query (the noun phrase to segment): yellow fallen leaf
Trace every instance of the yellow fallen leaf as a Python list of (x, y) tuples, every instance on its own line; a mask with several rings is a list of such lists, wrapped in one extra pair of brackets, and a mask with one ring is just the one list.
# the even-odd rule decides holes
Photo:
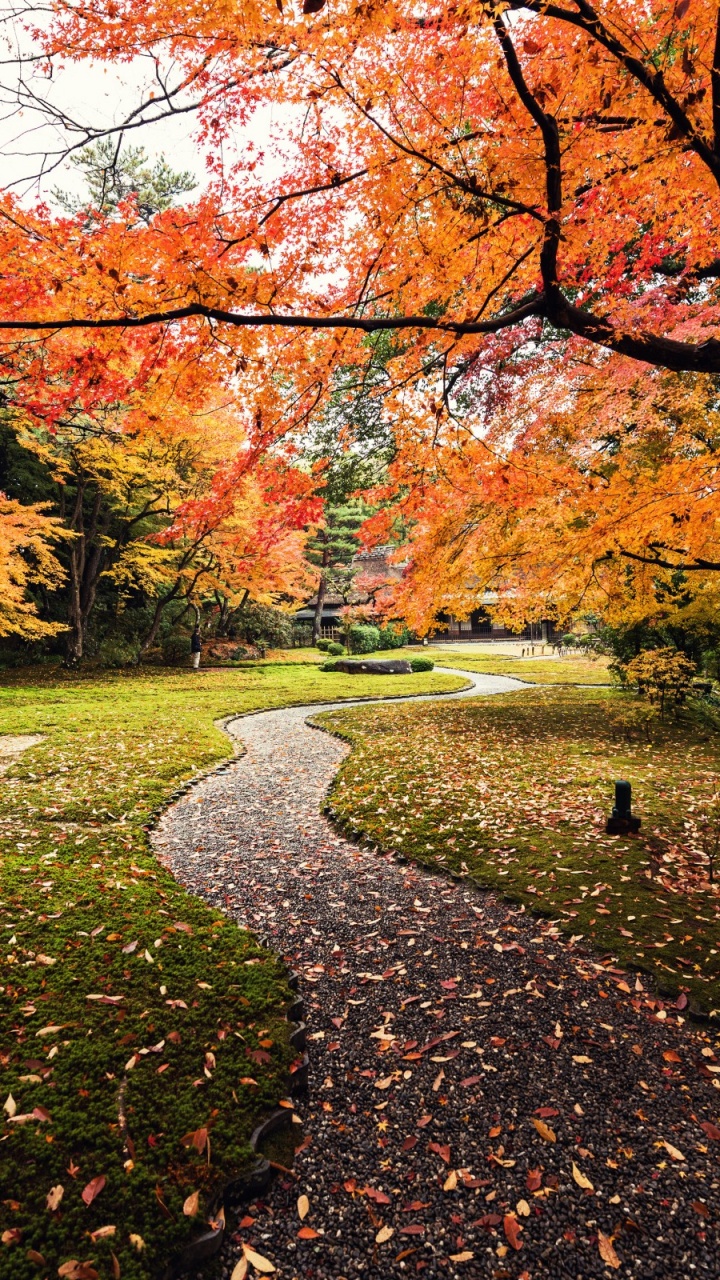
[(518, 1201), (516, 1208), (516, 1212), (523, 1217), (529, 1217), (531, 1211), (528, 1203), (524, 1198)]
[(572, 1059), (574, 1063), (581, 1064), (592, 1064), (592, 1058), (586, 1055), (573, 1055)]
[(16, 1114), (17, 1106), (11, 1093), (9, 1093), (3, 1107), (4, 1112), (11, 1118)]
[(456, 1171), (451, 1171), (448, 1176), (443, 1185), (443, 1191), (450, 1191), (456, 1189), (458, 1181)]
[(379, 1080), (374, 1083), (374, 1088), (381, 1090), (385, 1090), (391, 1086), (395, 1078), (394, 1076), (389, 1076)]
[(276, 1270), (275, 1266), (270, 1261), (247, 1246), (243, 1244), (243, 1251), (248, 1263), (261, 1273), (268, 1274), (274, 1273)]
[(248, 1268), (247, 1258), (243, 1255), (236, 1264), (231, 1274), (230, 1280), (245, 1280)]
[(685, 1159), (684, 1155), (674, 1146), (665, 1140), (662, 1140), (661, 1144), (673, 1160), (684, 1161)]
[(102, 1239), (114, 1235), (116, 1231), (116, 1225), (106, 1225), (91, 1232), (90, 1237), (94, 1242), (99, 1239)]
[(298, 1197), (297, 1208), (299, 1217), (302, 1221), (307, 1216), (310, 1206), (308, 1197), (303, 1194)]
[(583, 1189), (594, 1190), (594, 1187), (592, 1183), (582, 1172), (573, 1161), (572, 1168), (572, 1176), (577, 1185)]
[(129, 1241), (138, 1252), (142, 1251), (145, 1247), (144, 1239), (138, 1233), (130, 1233), (129, 1237)]
[(388, 1241), (394, 1234), (394, 1228), (387, 1226), (383, 1226), (378, 1232), (375, 1238), (375, 1242), (378, 1244), (382, 1244)]
[(547, 1142), (555, 1143), (557, 1139), (554, 1131), (543, 1121), (533, 1117), (532, 1122), (540, 1137)]
[(60, 1184), (52, 1187), (47, 1194), (46, 1199), (47, 1209), (54, 1212), (58, 1207), (64, 1195), (64, 1187)]
[(620, 1260), (613, 1246), (612, 1239), (602, 1232), (598, 1230), (598, 1247), (600, 1256), (605, 1263), (614, 1269), (618, 1269), (621, 1265)]
[(467, 1250), (454, 1255), (450, 1255), (450, 1261), (457, 1263), (465, 1262), (473, 1259), (474, 1255), (473, 1252)]
[(183, 1205), (183, 1214), (186, 1216), (192, 1217), (197, 1214), (199, 1206), (199, 1192), (195, 1191), (187, 1197)]

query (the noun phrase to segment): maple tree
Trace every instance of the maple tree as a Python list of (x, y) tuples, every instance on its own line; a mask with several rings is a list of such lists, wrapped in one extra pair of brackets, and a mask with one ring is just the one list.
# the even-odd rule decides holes
[(17, 635), (25, 639), (37, 639), (54, 635), (60, 629), (58, 625), (39, 618), (36, 603), (28, 592), (28, 588), (42, 586), (49, 588), (58, 584), (63, 578), (62, 567), (51, 548), (60, 535), (59, 520), (49, 515), (41, 504), (23, 505), (0, 494), (0, 636)]
[(401, 501), (374, 516), (366, 533), (379, 541), (390, 539), (398, 512), (411, 528), (410, 547), (400, 554), (411, 561), (401, 584), (385, 595), (422, 632), (444, 610), (465, 618), (475, 608), (485, 589), (501, 593), (492, 612), (512, 626), (547, 617), (561, 621), (577, 613), (594, 613), (614, 625), (669, 622), (689, 630), (713, 626), (718, 604), (720, 549), (718, 542), (717, 389), (714, 376), (670, 373), (641, 367), (619, 356), (592, 360), (572, 342), (520, 357), (499, 353), (498, 366), (487, 379), (485, 366), (465, 382), (465, 394), (475, 400), (484, 418), (483, 435), (475, 436), (463, 419), (438, 426), (430, 438), (421, 419), (393, 465), (393, 482)]
[[(705, 0), (679, 0), (674, 8), (576, 0), (568, 9), (540, 0), (412, 6), (403, 0), (370, 9), (306, 0), (303, 12), (265, 0), (226, 12), (209, 26), (205, 7), (190, 0), (179, 15), (161, 2), (112, 1), (92, 8), (57, 8), (45, 30), (33, 32), (48, 64), (91, 58), (117, 62), (148, 55), (172, 59), (176, 70), (125, 121), (84, 135), (104, 139), (182, 109), (198, 112), (200, 141), (212, 154), (217, 173), (219, 146), (269, 102), (285, 105), (280, 175), (269, 177), (253, 142), (192, 211), (154, 227), (151, 254), (141, 235), (103, 249), (118, 278), (101, 300), (86, 278), (98, 246), (43, 232), (34, 297), (7, 288), (1, 322), (7, 327), (128, 326), (201, 315), (225, 325), (413, 329), (413, 356), (427, 355), (451, 377), (473, 346), (463, 340), (529, 322), (574, 332), (589, 341), (665, 367), (713, 371), (720, 367), (720, 348), (714, 336), (718, 263), (709, 231), (716, 222), (720, 151), (720, 56), (716, 49), (717, 9)], [(8, 205), (3, 257), (38, 234), (38, 224)], [(68, 269), (61, 308), (47, 277), (48, 257)], [(129, 267), (129, 253), (150, 267), (138, 278)], [(259, 252), (264, 269), (247, 272)]]

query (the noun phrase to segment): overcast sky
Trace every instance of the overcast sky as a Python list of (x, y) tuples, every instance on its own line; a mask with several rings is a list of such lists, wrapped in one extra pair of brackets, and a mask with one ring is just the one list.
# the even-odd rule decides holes
[[(70, 143), (80, 141), (80, 133), (48, 120), (45, 112), (27, 104), (19, 109), (16, 98), (18, 68), (6, 60), (0, 75), (0, 154), (2, 158), (2, 183), (27, 199), (48, 198), (56, 186), (78, 193), (78, 173), (67, 160), (57, 165), (57, 155)], [(87, 62), (67, 65), (50, 79), (26, 67), (23, 71), (26, 102), (33, 96), (46, 101), (81, 126), (108, 127), (118, 124), (147, 94), (154, 81), (154, 68), (150, 59), (138, 59), (131, 64), (116, 66)], [(192, 171), (200, 191), (205, 181), (205, 159), (194, 140), (195, 113), (181, 114), (125, 133), (125, 145), (143, 145), (151, 161), (163, 154), (174, 169)], [(267, 145), (273, 124), (273, 114), (269, 108), (256, 117), (250, 134), (237, 131), (232, 152), (224, 157), (231, 164), (235, 152), (251, 135), (257, 146)], [(29, 52), (28, 40), (17, 26), (5, 26), (3, 57), (9, 59), (20, 50)]]

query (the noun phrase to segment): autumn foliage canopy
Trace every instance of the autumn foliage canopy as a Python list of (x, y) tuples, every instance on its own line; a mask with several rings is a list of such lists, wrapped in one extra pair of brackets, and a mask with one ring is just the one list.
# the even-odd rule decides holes
[[(398, 499), (414, 541), (407, 599), (419, 628), (441, 607), (463, 608), (482, 586), (509, 587), (525, 610), (524, 588), (560, 613), (583, 605), (647, 611), (673, 574), (692, 574), (691, 609), (714, 598), (718, 562), (714, 450), (719, 341), (720, 30), (717, 9), (705, 0), (680, 0), (674, 5), (567, 2), (355, 4), (355, 0), (267, 0), (211, 8), (198, 2), (104, 0), (92, 6), (59, 6), (35, 38), (48, 66), (155, 58), (158, 86), (114, 133), (184, 110), (194, 111), (209, 178), (196, 202), (142, 219), (129, 198), (116, 217), (58, 216), (7, 194), (0, 229), (0, 321), (4, 367), (31, 413), (50, 384), (77, 403), (143, 394), (160, 370), (179, 360), (197, 391), (208, 374), (236, 400), (251, 450), (305, 430), (329, 394), (334, 370), (368, 360), (368, 333), (394, 330), (388, 376), (378, 394), (395, 433), (397, 459), (386, 498)], [(276, 125), (261, 146), (255, 123), (271, 113)], [(379, 520), (376, 537), (392, 530), (398, 506)]]

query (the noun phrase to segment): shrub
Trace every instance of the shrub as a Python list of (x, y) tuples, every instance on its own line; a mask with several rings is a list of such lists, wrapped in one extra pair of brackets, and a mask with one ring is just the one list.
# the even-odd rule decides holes
[(349, 648), (352, 653), (360, 654), (375, 652), (380, 646), (380, 631), (376, 626), (361, 624), (355, 624), (349, 628), (348, 634)]
[(411, 668), (413, 672), (426, 672), (434, 670), (434, 661), (428, 658), (419, 656), (410, 658)]
[(388, 626), (379, 629), (379, 637), (378, 648), (382, 650), (400, 648), (409, 642), (409, 630), (404, 626), (398, 630), (393, 626)]
[(108, 638), (102, 641), (99, 647), (99, 659), (103, 666), (113, 668), (120, 668), (133, 665), (138, 660), (139, 644), (119, 638)]
[(293, 631), (292, 618), (287, 614), (270, 606), (253, 603), (248, 603), (239, 610), (236, 616), (235, 625), (241, 639), (258, 647), (282, 648), (291, 647), (293, 639)]
[(179, 632), (170, 632), (163, 637), (162, 644), (162, 657), (165, 664), (171, 666), (178, 665), (188, 659), (190, 652), (190, 636)]
[(325, 661), (321, 666), (320, 671), (331, 672), (337, 671), (337, 663), (332, 661)]
[(327, 651), (330, 655), (337, 656), (344, 655), (346, 651), (344, 645), (334, 641), (328, 644)]
[(691, 688), (692, 680), (696, 672), (695, 664), (682, 653), (668, 647), (644, 651), (625, 666), (625, 678), (636, 687), (641, 696), (647, 697), (650, 702), (659, 704), (660, 718), (664, 717), (666, 702), (670, 699), (676, 706), (683, 702)]
[(322, 652), (327, 652), (329, 648), (331, 641), (326, 638), (319, 638), (316, 643), (316, 648)]

